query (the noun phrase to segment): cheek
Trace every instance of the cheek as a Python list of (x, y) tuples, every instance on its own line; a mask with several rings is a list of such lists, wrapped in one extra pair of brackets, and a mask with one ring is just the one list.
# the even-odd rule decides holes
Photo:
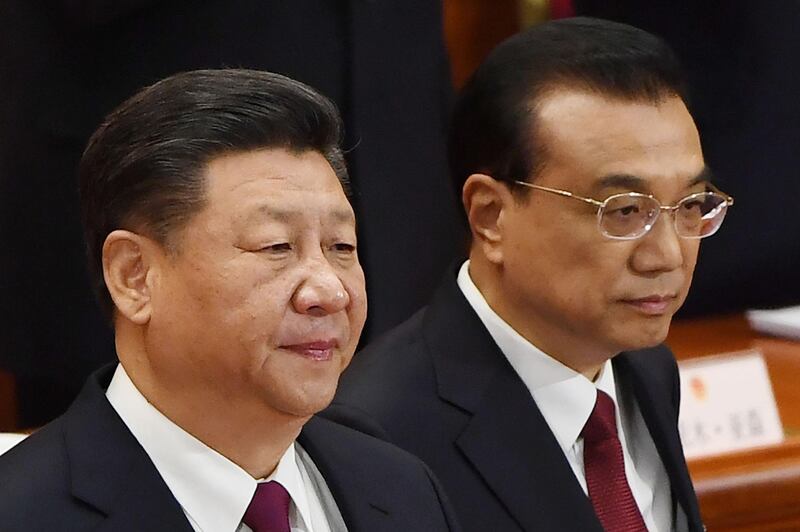
[(684, 259), (684, 270), (690, 274), (690, 278), (694, 270), (698, 257), (700, 246), (700, 241), (696, 240), (684, 239), (682, 242), (682, 251)]
[(524, 248), (529, 259), (550, 264), (552, 269), (558, 269), (579, 267), (583, 264), (596, 262), (599, 235), (593, 216), (583, 216), (569, 211), (561, 210), (554, 212), (542, 209), (525, 229), (515, 236), (517, 247)]
[(504, 268), (514, 286), (510, 288), (510, 293), (516, 293), (520, 296), (527, 293), (524, 297), (549, 300), (551, 304), (566, 305), (574, 298), (573, 292), (580, 291), (595, 259), (592, 255), (590, 248), (582, 244), (583, 240), (580, 235), (580, 230), (576, 228), (574, 234), (562, 224), (530, 225), (524, 230), (515, 232), (507, 242), (507, 246), (504, 251)]
[(278, 323), (281, 317), (291, 310), (292, 304), (292, 299), (295, 289), (295, 285), (291, 279), (266, 279), (256, 280), (249, 283), (239, 291), (237, 299), (229, 301), (230, 305), (239, 309), (262, 327), (270, 323)]
[(684, 277), (684, 295), (687, 293), (690, 287), (692, 280), (699, 253), (700, 241), (696, 241), (686, 240), (683, 245), (683, 253), (684, 261), (683, 265)]
[(242, 350), (252, 354), (264, 354), (282, 325), (289, 305), (292, 291), (290, 285), (280, 279), (264, 277), (262, 278), (243, 275), (225, 280), (221, 290), (213, 294), (213, 311), (210, 316), (216, 323), (211, 324), (219, 334), (220, 340), (231, 345), (238, 345)]
[(583, 298), (604, 292), (616, 285), (627, 270), (629, 252), (621, 246), (608, 244), (605, 240), (598, 241), (593, 234), (588, 238), (582, 238), (577, 234), (560, 234), (546, 243), (536, 260), (542, 265), (538, 268), (549, 273), (549, 282), (559, 283), (570, 292), (574, 290), (583, 291)]
[(628, 262), (628, 254), (624, 246), (608, 246), (601, 242), (575, 249), (568, 263), (563, 264), (563, 272), (555, 272), (557, 277), (564, 277), (551, 290), (562, 292), (562, 302), (575, 317), (592, 322), (605, 322), (610, 319), (617, 309), (615, 302), (620, 295), (626, 293), (630, 282)]

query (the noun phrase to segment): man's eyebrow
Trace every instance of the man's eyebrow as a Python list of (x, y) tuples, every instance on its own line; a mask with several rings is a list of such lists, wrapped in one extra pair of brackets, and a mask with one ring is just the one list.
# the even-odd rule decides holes
[(646, 192), (649, 188), (647, 180), (638, 176), (630, 174), (611, 174), (603, 177), (596, 181), (592, 187), (592, 192), (597, 192), (609, 188), (618, 188), (630, 190), (638, 192)]
[[(620, 188), (643, 193), (649, 192), (650, 184), (648, 180), (632, 174), (611, 174), (598, 179), (592, 188), (593, 192), (600, 191), (607, 188)], [(711, 184), (713, 181), (713, 173), (708, 166), (704, 166), (704, 168), (696, 175), (692, 177), (687, 181), (686, 188), (690, 188), (701, 183), (707, 183)]]
[(701, 183), (714, 184), (714, 175), (711, 169), (706, 165), (694, 178), (690, 179), (688, 185), (687, 183), (687, 188), (690, 188), (696, 185)]
[(336, 209), (329, 214), (330, 218), (332, 218), (334, 222), (339, 223), (355, 223), (355, 215), (351, 210), (347, 209)]

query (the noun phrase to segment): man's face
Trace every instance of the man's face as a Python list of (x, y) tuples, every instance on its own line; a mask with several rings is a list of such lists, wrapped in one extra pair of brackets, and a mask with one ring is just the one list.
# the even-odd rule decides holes
[[(513, 203), (500, 220), (503, 234), (502, 257), (503, 286), (498, 304), (501, 315), (522, 334), (551, 355), (603, 359), (624, 350), (655, 345), (665, 339), (671, 318), (687, 296), (700, 242), (676, 236), (672, 215), (662, 213), (652, 230), (637, 241), (610, 240), (600, 233), (596, 216), (597, 208), (579, 201), (532, 189), (526, 201)], [(628, 192), (651, 194), (664, 205), (672, 205), (689, 194), (705, 190), (703, 182), (696, 182), (705, 170), (697, 129), (680, 98), (668, 98), (657, 105), (617, 100), (586, 92), (559, 90), (543, 98), (538, 109), (540, 141), (545, 144), (545, 167), (534, 183), (602, 201), (612, 194)]]
[(263, 407), (292, 416), (306, 417), (326, 407), (334, 395), (339, 376), (352, 357), (366, 317), (365, 279), (357, 257), (354, 213), (333, 171), (321, 154), (312, 151), (293, 153), (278, 148), (224, 155), (210, 162), (206, 174), (206, 206), (175, 234), (176, 250), (163, 255), (152, 293), (152, 314), (147, 330), (149, 361), (159, 386), (177, 395), (210, 394), (234, 405)]

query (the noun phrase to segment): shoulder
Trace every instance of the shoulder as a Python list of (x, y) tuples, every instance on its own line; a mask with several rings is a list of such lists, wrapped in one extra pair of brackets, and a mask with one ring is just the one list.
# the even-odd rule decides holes
[(67, 461), (66, 449), (63, 443), (63, 431), (62, 420), (58, 419), (27, 438), (0, 457), (0, 506), (13, 498), (22, 498), (32, 496), (39, 489), (52, 491), (52, 486), (63, 484), (66, 475)]
[[(0, 457), (0, 514), (2, 518), (3, 530), (52, 529), (63, 528), (65, 523), (71, 522), (69, 517), (84, 513), (73, 500), (70, 493), (69, 463), (64, 439), (63, 418), (59, 418), (38, 431)], [(51, 521), (58, 516), (58, 522)], [(88, 512), (85, 517), (91, 518)]]
[(423, 330), (426, 309), (422, 309), (408, 320), (386, 334), (356, 354), (352, 363), (343, 374), (333, 403), (325, 412), (324, 416), (381, 438), (388, 438), (382, 429), (395, 428), (397, 423), (414, 419), (408, 412), (415, 412), (418, 421), (420, 415), (427, 415), (438, 401), (436, 373), (434, 365), (434, 354), (426, 343)]
[(136, 452), (136, 443), (105, 398), (104, 387), (110, 377), (113, 365), (97, 372), (90, 378), (77, 398), (63, 415), (37, 431), (0, 458), (0, 527), (4, 530), (82, 530), (95, 528), (104, 516), (86, 497), (88, 493), (112, 498), (116, 495), (113, 491), (132, 479), (124, 475), (141, 474), (140, 462), (127, 467), (130, 455)]
[(309, 421), (303, 431), (304, 438), (301, 443), (305, 446), (309, 445), (316, 446), (319, 441), (325, 441), (325, 448), (320, 450), (325, 456), (327, 461), (334, 459), (339, 463), (349, 463), (358, 470), (373, 470), (377, 464), (382, 474), (395, 474), (400, 470), (421, 472), (428, 471), (420, 459), (394, 445), (358, 430), (329, 419), (316, 416)]
[(417, 529), (425, 523), (424, 529), (439, 530), (453, 530), (456, 526), (449, 504), (436, 478), (427, 465), (414, 455), (391, 444), (329, 420), (315, 416), (306, 425), (298, 441), (318, 467), (335, 496), (351, 499), (365, 496), (385, 503), (410, 523), (417, 523), (410, 529)]
[(424, 307), (405, 321), (381, 335), (356, 354), (350, 368), (345, 372), (360, 371), (369, 371), (374, 368), (378, 368), (389, 365), (396, 366), (404, 365), (403, 360), (396, 360), (403, 357), (391, 356), (400, 352), (405, 355), (412, 353), (417, 353), (424, 350), (423, 328), (427, 307)]
[(664, 343), (651, 348), (621, 353), (614, 361), (615, 373), (625, 382), (631, 384), (640, 391), (641, 395), (657, 398), (668, 398), (673, 405), (677, 406), (680, 402), (680, 380), (677, 362), (671, 350)]
[(436, 484), (428, 467), (419, 458), (392, 444), (333, 421), (315, 416), (307, 425), (303, 432), (305, 436), (300, 441), (314, 461), (334, 464), (337, 470), (346, 471), (365, 482), (378, 486), (385, 482), (391, 482), (394, 490), (401, 493), (406, 489), (434, 493)]
[(660, 344), (650, 348), (621, 353), (617, 358), (615, 364), (618, 366), (624, 366), (647, 378), (663, 379), (672, 380), (677, 374), (678, 369), (676, 360), (671, 350), (664, 344)]
[(391, 396), (394, 392), (404, 390), (409, 391), (420, 386), (428, 388), (431, 383), (433, 368), (422, 330), (426, 309), (423, 308), (405, 322), (389, 331), (355, 355), (353, 361), (342, 376), (337, 399), (372, 404), (381, 397)]

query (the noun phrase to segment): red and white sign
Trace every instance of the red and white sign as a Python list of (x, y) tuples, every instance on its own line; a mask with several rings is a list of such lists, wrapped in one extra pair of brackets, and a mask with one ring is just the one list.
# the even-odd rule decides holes
[(742, 449), (779, 443), (783, 440), (784, 434), (766, 365), (760, 351), (752, 350), (683, 361), (679, 363), (681, 382), (681, 409), (679, 421), (680, 433), (686, 457), (691, 458), (713, 455)]

